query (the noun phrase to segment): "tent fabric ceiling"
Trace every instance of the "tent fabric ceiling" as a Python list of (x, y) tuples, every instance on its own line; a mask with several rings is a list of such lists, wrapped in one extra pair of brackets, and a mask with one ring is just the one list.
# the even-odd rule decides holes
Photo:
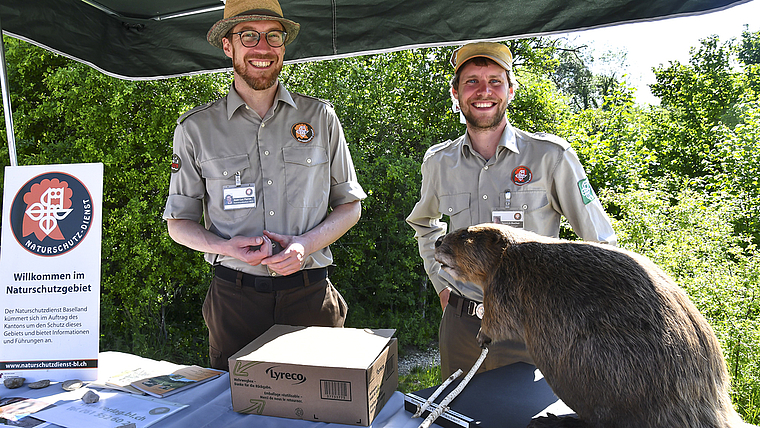
[[(301, 31), (295, 42), (287, 47), (285, 62), (298, 62), (341, 57), (427, 46), (453, 45), (474, 40), (497, 40), (550, 34), (617, 24), (704, 13), (740, 4), (747, 0), (362, 0), (280, 0), (285, 16), (301, 23)], [(5, 34), (30, 42), (87, 64), (107, 74), (124, 79), (154, 79), (228, 69), (231, 62), (223, 53), (206, 42), (206, 32), (223, 14), (223, 3), (219, 0), (3, 0), (0, 4), (0, 24)]]

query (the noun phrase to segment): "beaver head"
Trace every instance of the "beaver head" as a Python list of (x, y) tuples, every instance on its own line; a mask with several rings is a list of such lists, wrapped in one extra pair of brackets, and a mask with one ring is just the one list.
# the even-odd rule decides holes
[[(435, 243), (435, 259), (440, 263), (443, 270), (459, 281), (469, 282), (483, 287), (499, 262), (504, 249), (512, 243), (512, 227), (490, 223), (463, 228), (440, 237)], [(496, 229), (500, 233), (493, 233)]]

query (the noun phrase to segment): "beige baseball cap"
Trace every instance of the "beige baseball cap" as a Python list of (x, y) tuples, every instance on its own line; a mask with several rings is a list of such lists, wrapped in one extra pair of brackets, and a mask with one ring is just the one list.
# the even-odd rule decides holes
[(508, 71), (512, 69), (512, 55), (508, 47), (504, 44), (493, 42), (477, 42), (464, 45), (453, 52), (451, 59), (451, 63), (454, 67), (455, 74), (463, 64), (470, 59), (477, 57), (484, 57), (492, 60)]

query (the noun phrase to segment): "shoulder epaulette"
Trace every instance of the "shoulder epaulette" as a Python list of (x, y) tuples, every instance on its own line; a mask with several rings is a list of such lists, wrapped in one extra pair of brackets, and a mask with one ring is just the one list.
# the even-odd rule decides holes
[(186, 118), (198, 112), (206, 109), (210, 107), (214, 102), (209, 102), (209, 103), (202, 105), (196, 107), (186, 112), (180, 116), (177, 120), (177, 124), (181, 124)]
[(540, 132), (535, 133), (527, 133), (535, 139), (550, 142), (560, 146), (565, 150), (569, 149), (571, 147), (570, 143), (566, 140), (558, 136), (551, 134)]
[(428, 148), (423, 158), (423, 163), (429, 158), (434, 155), (438, 152), (447, 148), (454, 144), (456, 142), (451, 140), (447, 140), (447, 141), (434, 145)]
[(334, 109), (334, 106), (330, 101), (313, 96), (300, 93), (301, 92), (294, 92), (290, 91), (291, 95), (297, 95), (297, 96), (317, 101), (325, 104)]

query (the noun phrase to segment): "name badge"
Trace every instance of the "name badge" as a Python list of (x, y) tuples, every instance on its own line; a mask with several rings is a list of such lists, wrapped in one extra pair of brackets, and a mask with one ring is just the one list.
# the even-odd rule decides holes
[(512, 227), (523, 229), (524, 227), (524, 212), (520, 210), (516, 211), (492, 211), (492, 222), (498, 224), (503, 224), (508, 225)]
[(251, 183), (252, 184), (245, 184), (238, 186), (232, 185), (223, 187), (223, 193), (224, 199), (223, 204), (224, 210), (229, 210), (249, 208), (256, 208), (255, 184)]

